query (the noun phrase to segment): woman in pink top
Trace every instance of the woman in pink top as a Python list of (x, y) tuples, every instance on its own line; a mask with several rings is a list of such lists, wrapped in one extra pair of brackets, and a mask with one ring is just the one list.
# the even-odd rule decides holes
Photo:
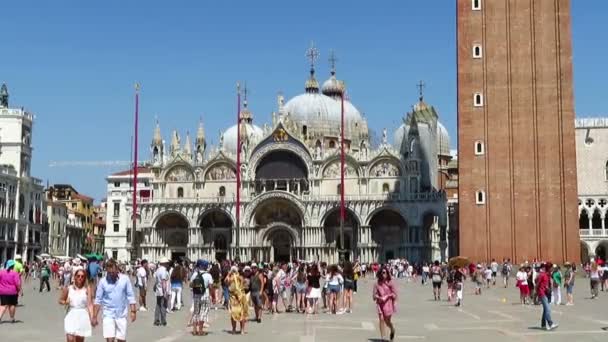
[(391, 320), (391, 318), (394, 313), (396, 308), (395, 304), (397, 299), (397, 292), (391, 280), (391, 276), (386, 268), (382, 267), (377, 274), (377, 282), (374, 286), (373, 291), (373, 299), (375, 300), (379, 319), (379, 325), (382, 340), (385, 336), (385, 324), (390, 330), (390, 340), (393, 341), (395, 334), (395, 330)]
[(10, 318), (13, 323), (15, 322), (16, 307), (18, 303), (18, 295), (21, 289), (21, 283), (19, 273), (13, 270), (15, 264), (15, 260), (8, 260), (6, 263), (6, 267), (4, 270), (0, 270), (0, 322), (7, 308), (8, 308)]

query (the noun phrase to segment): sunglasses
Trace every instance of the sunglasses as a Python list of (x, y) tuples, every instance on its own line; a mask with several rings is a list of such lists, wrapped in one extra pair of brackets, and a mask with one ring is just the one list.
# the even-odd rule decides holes
[(83, 275), (76, 275), (75, 278), (85, 278), (85, 276)]

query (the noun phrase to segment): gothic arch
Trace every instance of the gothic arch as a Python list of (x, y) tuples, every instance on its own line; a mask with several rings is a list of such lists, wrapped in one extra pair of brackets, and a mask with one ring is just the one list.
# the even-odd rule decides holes
[[(379, 176), (384, 177), (400, 177), (404, 175), (404, 168), (401, 161), (397, 157), (390, 155), (386, 155), (375, 158), (370, 163), (367, 169), (367, 175), (370, 177), (375, 177)], [(379, 174), (379, 172), (385, 172), (383, 169), (383, 164), (387, 163), (388, 168), (386, 170), (386, 173)]]
[(230, 228), (234, 227), (235, 221), (235, 220), (232, 214), (228, 211), (222, 208), (218, 207), (213, 207), (215, 208), (210, 208), (203, 211), (198, 215), (197, 222), (197, 226), (201, 226), (203, 223), (203, 219), (207, 218), (209, 214), (210, 215), (217, 214), (225, 216), (225, 218), (229, 220), (231, 224), (227, 227), (221, 226), (221, 228)]
[(176, 161), (167, 166), (164, 170), (161, 176), (162, 179), (167, 182), (194, 182), (195, 178), (194, 170), (191, 165), (183, 161)]
[(254, 173), (260, 162), (269, 154), (276, 151), (285, 151), (293, 153), (303, 161), (307, 169), (307, 174), (310, 179), (314, 172), (312, 158), (307, 148), (303, 145), (290, 142), (284, 142), (282, 143), (267, 143), (259, 148), (258, 148), (253, 152), (249, 161), (249, 170), (253, 170)]
[[(326, 221), (330, 215), (337, 211), (339, 214), (340, 208), (339, 206), (331, 208), (330, 208), (326, 210), (325, 214), (321, 217), (319, 222), (319, 226), (324, 226), (326, 222)], [(356, 222), (354, 223), (358, 226), (362, 225), (361, 224), (361, 219), (354, 209), (349, 207), (345, 204), (345, 215), (349, 215), (349, 214), (354, 218)]]
[(308, 226), (310, 221), (309, 216), (303, 203), (294, 195), (290, 193), (282, 191), (269, 191), (258, 196), (249, 203), (246, 208), (244, 214), (243, 219), (243, 223), (251, 225), (255, 213), (260, 205), (264, 204), (267, 201), (274, 199), (282, 199), (287, 201), (294, 205), (297, 209), (299, 214), (302, 219), (302, 227)]
[(393, 206), (387, 205), (386, 205), (375, 208), (373, 211), (369, 212), (364, 221), (366, 226), (369, 226), (372, 219), (377, 213), (382, 211), (387, 210), (393, 211), (400, 215), (406, 223), (409, 222), (407, 218), (408, 218), (408, 215), (400, 209)]
[[(355, 172), (355, 176), (353, 177), (348, 172), (345, 174), (345, 178), (359, 178), (363, 173), (361, 168), (358, 164), (357, 160), (350, 155), (345, 153), (345, 171), (350, 166)], [(335, 164), (340, 166), (340, 155), (332, 155), (326, 159), (323, 163), (320, 168), (320, 177), (325, 178), (326, 176), (325, 174), (327, 169)], [(339, 178), (339, 172), (338, 175)]]
[(268, 247), (272, 243), (271, 238), (273, 233), (279, 231), (286, 231), (291, 238), (294, 246), (300, 246), (300, 235), (297, 229), (288, 225), (279, 222), (270, 225), (265, 228), (260, 230), (257, 235), (257, 241), (259, 245)]
[(186, 215), (178, 211), (172, 210), (167, 211), (159, 212), (152, 222), (152, 226), (156, 228), (158, 228), (159, 223), (163, 223), (163, 219), (166, 219), (171, 216), (175, 216), (177, 220), (183, 220), (181, 221), (187, 223), (188, 226), (185, 228), (193, 226), (191, 221), (190, 221)]

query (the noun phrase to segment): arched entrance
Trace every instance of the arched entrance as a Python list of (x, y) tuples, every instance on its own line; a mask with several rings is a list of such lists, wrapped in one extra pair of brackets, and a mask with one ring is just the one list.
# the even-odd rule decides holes
[(214, 209), (204, 213), (201, 217), (199, 226), (202, 228), (204, 242), (207, 246), (212, 245), (214, 252), (214, 256), (216, 260), (221, 261), (225, 260), (229, 257), (229, 253), (232, 234), (231, 233), (231, 229), (233, 226), (233, 220), (228, 214), (228, 213), (220, 209)]
[(345, 260), (353, 260), (357, 258), (356, 251), (356, 246), (358, 241), (356, 241), (357, 234), (359, 227), (359, 222), (354, 213), (349, 209), (345, 207), (343, 231), (344, 237), (343, 247), (340, 242), (340, 207), (332, 209), (327, 215), (323, 223), (323, 227), (325, 236), (325, 242), (334, 246), (338, 252), (341, 246), (344, 248), (345, 255), (344, 253)]
[(292, 252), (293, 240), (289, 232), (284, 229), (277, 229), (269, 234), (269, 243), (271, 247), (272, 259), (275, 262), (290, 262), (292, 259)]
[(406, 258), (411, 261), (415, 261), (419, 259), (420, 255), (417, 247), (415, 247), (407, 244), (418, 245), (413, 243), (418, 240), (419, 230), (408, 230), (406, 221), (398, 212), (392, 209), (386, 208), (378, 211), (371, 217), (370, 224), (372, 239), (378, 246), (378, 259), (383, 262), (391, 259), (400, 258)]
[(259, 233), (258, 237), (264, 246), (254, 249), (252, 255), (256, 260), (271, 261), (286, 261), (298, 258), (302, 255), (301, 247), (298, 243), (300, 237), (303, 220), (302, 214), (296, 205), (292, 202), (284, 198), (270, 198), (262, 203), (255, 209), (251, 224)]
[(597, 246), (595, 252), (595, 256), (598, 258), (600, 258), (605, 261), (607, 260), (608, 252), (608, 241), (604, 240), (602, 241), (600, 241)]
[(255, 170), (255, 192), (260, 193), (277, 190), (290, 192), (297, 194), (308, 192), (309, 188), (308, 183), (308, 169), (304, 161), (297, 155), (291, 151), (283, 150), (276, 150), (265, 155), (260, 161)]
[(188, 243), (189, 243), (188, 232), (189, 222), (182, 214), (171, 212), (160, 217), (156, 224), (156, 227), (159, 231), (163, 240), (168, 247), (169, 257), (174, 261), (181, 261), (186, 259)]

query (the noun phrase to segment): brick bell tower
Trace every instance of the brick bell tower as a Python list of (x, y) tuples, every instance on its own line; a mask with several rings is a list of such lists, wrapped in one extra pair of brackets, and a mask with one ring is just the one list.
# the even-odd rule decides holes
[(457, 0), (458, 133), (460, 253), (476, 261), (509, 258), (515, 262), (537, 259), (555, 262), (578, 261), (580, 257), (577, 211), (577, 191), (574, 122), (573, 81), (570, 0)]

